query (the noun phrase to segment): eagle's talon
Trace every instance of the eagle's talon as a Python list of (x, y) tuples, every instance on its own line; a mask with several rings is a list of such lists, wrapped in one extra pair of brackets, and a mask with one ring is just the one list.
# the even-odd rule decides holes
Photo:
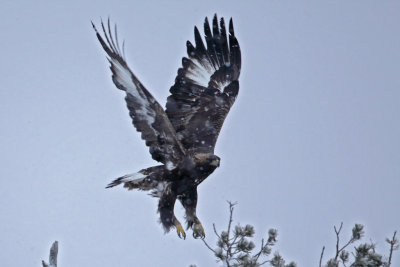
[(185, 241), (186, 235), (186, 234), (182, 226), (183, 225), (178, 224), (180, 225), (176, 226), (176, 230), (179, 238), (182, 238), (182, 236)]
[(199, 223), (195, 223), (192, 228), (193, 230), (193, 236), (195, 239), (199, 238), (204, 239), (205, 237), (205, 232), (203, 226)]

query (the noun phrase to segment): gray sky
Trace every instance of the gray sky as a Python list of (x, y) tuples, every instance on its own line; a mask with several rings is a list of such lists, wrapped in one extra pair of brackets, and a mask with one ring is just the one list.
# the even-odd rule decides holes
[[(400, 1), (392, 1), (277, 1), (184, 1), (126, 1), (116, 4), (109, 1), (95, 1), (91, 3), (48, 1), (2, 1), (0, 11), (1, 52), (0, 130), (0, 261), (3, 266), (39, 266), (41, 259), (47, 258), (51, 242), (59, 240), (59, 266), (190, 266), (218, 266), (204, 244), (190, 236), (184, 241), (177, 238), (175, 232), (164, 235), (156, 213), (157, 201), (143, 192), (129, 192), (121, 188), (103, 189), (113, 178), (154, 165), (143, 141), (131, 125), (123, 95), (112, 83), (107, 62), (90, 24), (108, 16), (118, 24), (120, 38), (125, 40), (128, 65), (163, 106), (186, 50), (185, 41), (193, 39), (193, 25), (201, 26), (205, 16), (233, 17), (237, 36), (241, 45), (243, 61), (239, 96), (225, 123), (215, 151), (222, 159), (220, 168), (199, 186), (198, 216), (205, 227), (208, 243), (215, 244), (212, 222), (220, 229), (226, 227), (228, 211), (226, 200), (238, 201), (234, 221), (256, 226), (256, 240), (266, 236), (269, 228), (277, 228), (279, 232), (278, 250), (287, 259), (296, 261), (301, 266), (317, 266), (322, 246), (326, 245), (326, 255), (332, 256), (335, 240), (333, 225), (344, 223), (344, 234), (348, 237), (355, 222), (366, 225), (366, 242), (370, 239), (377, 243), (379, 252), (388, 252), (384, 239), (400, 228), (400, 122)], [(178, 204), (176, 211), (181, 219), (184, 211)], [(400, 256), (397, 252), (394, 264), (400, 263)]]

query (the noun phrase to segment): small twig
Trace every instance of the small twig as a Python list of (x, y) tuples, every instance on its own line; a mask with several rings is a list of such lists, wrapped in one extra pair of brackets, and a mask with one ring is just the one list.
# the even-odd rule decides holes
[(319, 267), (322, 267), (322, 261), (324, 253), (325, 247), (326, 246), (323, 246), (322, 251), (320, 256)]
[(345, 244), (347, 245), (344, 245), (340, 250), (339, 248), (338, 254), (342, 251), (349, 245), (354, 242), (354, 240), (356, 239), (352, 238)]
[(239, 253), (241, 251), (236, 247), (238, 246), (232, 246), (233, 252), (230, 254), (233, 256)]
[(228, 266), (229, 267), (230, 265), (228, 261), (228, 259), (232, 257), (232, 253), (231, 251), (232, 247), (233, 246), (229, 245), (230, 237), (231, 226), (233, 221), (233, 213), (234, 207), (236, 204), (229, 201), (227, 201), (229, 205), (230, 212), (230, 216), (228, 226), (227, 237), (227, 241), (226, 258), (226, 262)]
[(228, 241), (232, 243), (232, 245), (237, 245), (236, 239), (237, 241), (238, 236), (236, 236), (232, 239), (234, 240), (230, 240)]
[(261, 248), (259, 252), (254, 256), (257, 262), (264, 248), (264, 239), (262, 239), (261, 242)]
[(340, 252), (345, 249), (345, 248), (356, 240), (357, 239), (355, 239), (352, 237), (339, 251)]
[(207, 242), (203, 239), (201, 239), (208, 249), (211, 250), (215, 255), (216, 253), (216, 251), (209, 246)]
[(230, 239), (230, 235), (231, 227), (233, 220), (233, 213), (234, 207), (236, 204), (237, 203), (233, 203), (229, 201), (227, 201), (230, 207), (229, 206), (230, 212), (230, 216), (228, 225), (228, 229), (227, 231), (228, 236), (227, 238), (229, 242)]
[(269, 262), (272, 262), (269, 260), (267, 260), (258, 265), (261, 266)]
[(339, 243), (340, 239), (339, 236), (343, 226), (343, 222), (342, 221), (338, 231), (336, 228), (336, 226), (334, 226), (334, 228), (336, 235), (337, 239), (336, 246), (336, 251), (335, 260), (336, 262), (339, 256), (342, 251), (356, 240), (358, 240), (353, 237), (353, 235), (350, 239), (346, 244), (339, 249)]
[(388, 267), (392, 266), (391, 265), (391, 262), (392, 258), (393, 250), (398, 249), (399, 246), (397, 245), (396, 247), (396, 245), (398, 242), (397, 238), (396, 240), (396, 235), (397, 231), (395, 231), (393, 235), (392, 240), (389, 241), (390, 245), (390, 252), (388, 262)]
[(336, 249), (335, 262), (339, 256), (339, 245), (340, 237), (339, 237), (343, 224), (343, 222), (341, 222), (341, 223), (338, 231), (336, 228), (336, 226), (334, 226), (334, 230), (336, 234)]
[(215, 223), (213, 223), (213, 228), (214, 232), (219, 239), (221, 238), (216, 229)]
[(231, 225), (233, 221), (233, 214), (234, 206), (238, 203), (233, 203), (229, 201), (227, 201), (230, 207), (229, 206), (230, 212), (230, 217), (228, 225), (228, 240), (229, 238), (229, 237)]

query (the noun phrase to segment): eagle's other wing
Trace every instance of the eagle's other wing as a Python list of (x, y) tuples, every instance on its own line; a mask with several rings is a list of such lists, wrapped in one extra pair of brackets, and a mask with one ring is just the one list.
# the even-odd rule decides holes
[(240, 73), (241, 63), (241, 54), (239, 45), (234, 33), (232, 18), (229, 23), (229, 36), (227, 36), (224, 19), (221, 18), (219, 26), (217, 16), (215, 15), (212, 22), (212, 31), (206, 17), (204, 27), (205, 37), (207, 48), (204, 45), (198, 29), (195, 27), (194, 33), (195, 37), (195, 48), (188, 40), (187, 45), (188, 58), (184, 57), (182, 60), (183, 67), (178, 70), (178, 74), (175, 80), (175, 84), (170, 89), (171, 95), (167, 98), (166, 112), (176, 131), (178, 138), (186, 149), (193, 149), (197, 151), (213, 152), (218, 135), (225, 119), (238, 94), (239, 86), (238, 78)]
[(146, 145), (149, 146), (152, 158), (165, 164), (168, 169), (173, 168), (181, 160), (186, 152), (177, 138), (176, 133), (163, 108), (145, 88), (136, 77), (129, 68), (124, 58), (118, 43), (117, 31), (115, 26), (115, 42), (111, 32), (110, 22), (108, 19), (108, 33), (106, 30), (102, 21), (102, 28), (104, 33), (105, 41), (100, 34), (92, 22), (97, 37), (108, 56), (108, 59), (111, 65), (112, 79), (116, 87), (126, 92), (126, 100), (128, 109), (134, 125), (141, 134), (142, 139), (146, 141)]

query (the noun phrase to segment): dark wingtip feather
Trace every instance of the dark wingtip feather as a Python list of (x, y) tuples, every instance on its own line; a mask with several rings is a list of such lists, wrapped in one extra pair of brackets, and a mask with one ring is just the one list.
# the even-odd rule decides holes
[(213, 33), (214, 37), (220, 34), (218, 24), (218, 19), (216, 13), (213, 18)]
[(96, 33), (97, 33), (97, 30), (93, 22), (94, 21), (90, 21), (92, 26)]
[[(108, 46), (98, 31), (93, 22), (91, 22), (92, 24), (93, 29), (95, 30), (96, 36), (100, 43), (103, 48), (108, 55), (108, 56), (112, 56), (113, 53)], [(107, 40), (107, 36), (105, 34), (105, 36)], [(103, 24), (102, 25), (103, 27)]]
[(206, 24), (209, 25), (208, 17), (205, 17), (204, 24), (205, 26)]
[(198, 30), (197, 26), (194, 26), (194, 30), (195, 40), (197, 36), (200, 36), (199, 30)]
[(213, 38), (213, 34), (211, 30), (209, 22), (207, 16), (205, 19), (204, 26), (204, 30), (205, 38), (207, 46), (207, 50), (211, 64), (213, 65), (214, 69), (218, 69), (218, 57), (216, 52), (215, 41)]
[(232, 18), (230, 18), (229, 25), (229, 33), (234, 36), (234, 31), (233, 22)]
[(221, 17), (220, 22), (220, 27), (221, 29), (225, 29), (226, 31), (225, 26), (225, 22), (223, 17)]
[(187, 41), (186, 44), (187, 49), (187, 53), (189, 57), (195, 57), (196, 55), (195, 49), (191, 42), (189, 41)]
[(204, 23), (204, 32), (206, 37), (207, 38), (205, 39), (210, 38), (212, 37), (211, 32), (211, 30), (208, 19), (206, 16)]
[(224, 18), (222, 17), (221, 16), (220, 23), (220, 31), (222, 43), (221, 44), (222, 53), (224, 62), (230, 62), (229, 56), (228, 41), (227, 35)]
[(217, 14), (215, 14), (213, 18), (213, 26), (215, 26), (215, 24), (218, 28), (218, 21)]
[(203, 42), (199, 31), (197, 27), (195, 25), (194, 29), (195, 41), (196, 46), (196, 50), (200, 52), (201, 54), (205, 53), (206, 50)]
[(108, 18), (108, 31), (111, 42), (110, 47), (111, 45), (112, 50), (117, 53), (118, 51), (115, 44), (113, 39), (114, 39), (112, 34), (111, 27), (110, 18)]
[(114, 34), (115, 36), (118, 54), (122, 55), (120, 48), (119, 41), (118, 42), (117, 24), (115, 24), (114, 27)]
[(108, 46), (110, 51), (112, 51), (112, 48), (111, 43), (108, 37), (103, 21), (101, 19), (101, 24), (105, 39), (106, 39)]
[(125, 61), (125, 56), (124, 41), (122, 44), (122, 51), (118, 41), (117, 25), (114, 26), (114, 35), (112, 32), (111, 27), (111, 23), (110, 18), (107, 19), (107, 23), (106, 25), (100, 17), (101, 23), (101, 28), (104, 34), (100, 34), (92, 20), (91, 22), (92, 26), (101, 45), (109, 57), (119, 61), (122, 65), (127, 65)]
[(241, 53), (239, 44), (234, 32), (233, 22), (232, 18), (230, 18), (229, 25), (229, 40), (230, 54), (231, 62), (236, 65), (237, 65), (239, 72), (241, 68)]

